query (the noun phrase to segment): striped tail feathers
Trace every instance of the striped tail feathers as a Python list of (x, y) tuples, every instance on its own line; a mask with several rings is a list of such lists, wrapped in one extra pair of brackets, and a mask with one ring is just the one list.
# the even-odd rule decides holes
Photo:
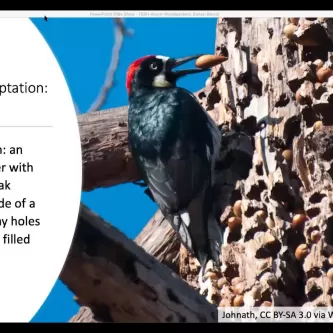
[(215, 262), (219, 265), (221, 261), (220, 257), (221, 253), (221, 248), (223, 244), (223, 232), (221, 227), (216, 219), (213, 214), (209, 215), (207, 228), (208, 226), (208, 234), (210, 250), (210, 256), (213, 260)]
[(193, 253), (193, 243), (188, 228), (190, 224), (190, 217), (188, 212), (184, 210), (178, 214), (170, 216), (168, 219), (170, 221), (173, 228), (179, 236), (182, 243), (189, 252)]

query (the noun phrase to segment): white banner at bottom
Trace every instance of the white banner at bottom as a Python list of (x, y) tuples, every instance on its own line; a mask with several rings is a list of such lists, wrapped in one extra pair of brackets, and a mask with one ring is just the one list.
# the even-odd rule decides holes
[(314, 322), (318, 323), (333, 322), (333, 308), (323, 307), (222, 307), (218, 309), (218, 322), (224, 323), (227, 322), (305, 322)]

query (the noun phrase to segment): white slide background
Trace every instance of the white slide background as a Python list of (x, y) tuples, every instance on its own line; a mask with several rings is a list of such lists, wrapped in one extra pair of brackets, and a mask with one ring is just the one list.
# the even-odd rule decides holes
[[(0, 93), (0, 206), (2, 200), (11, 202), (12, 207), (0, 209), (0, 322), (29, 322), (45, 301), (59, 275), (67, 256), (76, 226), (80, 202), (82, 179), (81, 147), (75, 111), (69, 89), (61, 69), (49, 46), (33, 23), (27, 18), (1, 18), (0, 23), (0, 92), (4, 89), (1, 85), (27, 83), (31, 85), (41, 85), (46, 86), (47, 93), (21, 94)], [(16, 234), (16, 237), (25, 237), (30, 233), (30, 244), (4, 244), (4, 234)], [(40, 226), (11, 226), (11, 217), (24, 220), (26, 216), (30, 219), (40, 219)], [(34, 167), (33, 172), (10, 172), (9, 166), (28, 162)], [(21, 201), (26, 198), (25, 207), (15, 208), (15, 201)], [(12, 146), (18, 153), (17, 146), (22, 148), (23, 154), (9, 154)], [(10, 181), (10, 190), (1, 190), (1, 184)], [(35, 208), (30, 208), (28, 203), (35, 200)]]

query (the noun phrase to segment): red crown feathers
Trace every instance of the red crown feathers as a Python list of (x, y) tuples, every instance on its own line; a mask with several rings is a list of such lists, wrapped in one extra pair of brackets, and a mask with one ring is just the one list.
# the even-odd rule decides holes
[(126, 87), (129, 95), (130, 91), (131, 83), (134, 77), (135, 73), (143, 61), (148, 58), (153, 57), (154, 57), (153, 55), (149, 55), (140, 58), (131, 63), (129, 67), (128, 68), (126, 75)]

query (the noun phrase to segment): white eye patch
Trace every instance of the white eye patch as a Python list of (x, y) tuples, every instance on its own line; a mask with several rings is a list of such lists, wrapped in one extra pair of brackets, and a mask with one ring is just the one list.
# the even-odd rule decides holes
[(161, 73), (155, 77), (152, 84), (154, 87), (163, 88), (170, 87), (171, 85), (171, 83), (166, 80), (165, 74), (166, 64), (169, 59), (169, 57), (163, 56), (156, 56), (156, 58), (162, 60), (163, 62), (163, 69)]

